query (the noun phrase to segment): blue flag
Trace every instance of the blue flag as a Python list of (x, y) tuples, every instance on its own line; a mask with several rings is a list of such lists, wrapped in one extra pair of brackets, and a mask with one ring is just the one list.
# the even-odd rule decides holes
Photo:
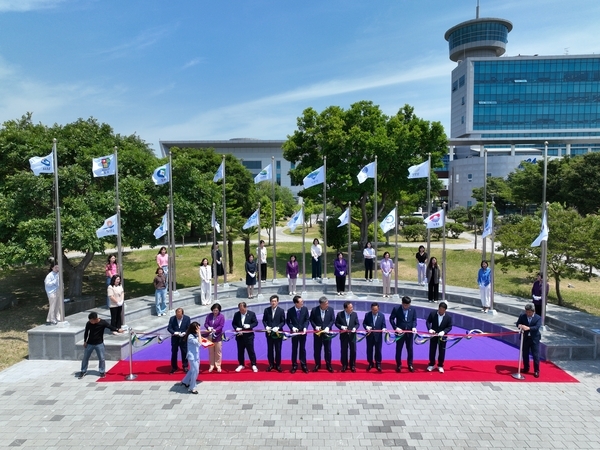
[(168, 228), (168, 213), (165, 213), (165, 214), (162, 219), (160, 226), (154, 231), (154, 235), (156, 239), (159, 239), (166, 234), (167, 234)]
[(252, 227), (260, 225), (259, 224), (259, 210), (257, 209), (250, 217), (244, 225), (243, 228), (245, 230)]
[(153, 172), (152, 179), (155, 185), (160, 185), (168, 183), (170, 181), (169, 174), (169, 165), (168, 163), (164, 165), (159, 167)]
[(217, 182), (222, 179), (223, 179), (224, 169), (224, 162), (223, 160), (214, 176), (213, 181), (213, 182)]

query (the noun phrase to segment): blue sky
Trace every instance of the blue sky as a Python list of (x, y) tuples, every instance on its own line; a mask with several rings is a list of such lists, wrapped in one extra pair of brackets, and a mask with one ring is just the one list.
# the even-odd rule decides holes
[[(371, 100), (391, 115), (406, 103), (413, 105), (418, 116), (441, 123), (449, 130), (450, 73), (455, 65), (449, 59), (445, 31), (459, 22), (475, 18), (476, 0), (305, 0), (298, 2), (283, 0), (0, 0), (0, 122), (15, 119), (30, 110), (35, 122), (63, 124), (92, 116), (111, 125), (118, 134), (136, 133), (158, 150), (158, 139), (180, 140), (240, 138), (284, 139), (296, 129), (296, 118), (310, 105), (319, 111), (330, 105), (348, 106), (356, 101)], [(507, 55), (528, 54), (552, 55), (600, 53), (600, 34), (597, 29), (600, 12), (599, 0), (481, 0), (481, 16), (506, 18), (514, 24), (507, 47)]]

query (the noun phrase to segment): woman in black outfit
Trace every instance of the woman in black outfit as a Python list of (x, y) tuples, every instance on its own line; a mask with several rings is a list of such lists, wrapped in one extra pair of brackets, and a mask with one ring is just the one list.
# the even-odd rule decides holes
[(427, 267), (428, 296), (429, 302), (437, 302), (439, 293), (439, 283), (441, 279), (441, 272), (435, 257), (432, 257)]

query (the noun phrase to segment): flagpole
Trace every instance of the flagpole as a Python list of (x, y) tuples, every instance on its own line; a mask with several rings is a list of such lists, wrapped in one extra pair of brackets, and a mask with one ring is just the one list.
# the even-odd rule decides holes
[(170, 222), (171, 254), (168, 259), (169, 263), (169, 272), (168, 276), (170, 288), (174, 292), (176, 292), (176, 252), (175, 245), (174, 222), (173, 188), (172, 163), (172, 150), (169, 150), (169, 178)]
[(446, 284), (446, 212), (445, 210), (446, 202), (442, 202), (443, 214), (443, 241), (442, 264), (442, 301), (446, 302), (446, 288), (445, 290)]
[(352, 286), (351, 281), (352, 269), (351, 236), (351, 202), (349, 202), (347, 211), (348, 225), (348, 294), (352, 296)]
[[(377, 259), (378, 254), (377, 250), (378, 246), (378, 225), (377, 190), (377, 185), (378, 163), (378, 158), (379, 157), (375, 156), (374, 182), (374, 208), (373, 212), (374, 216), (373, 222), (374, 230), (374, 240), (375, 262)], [(374, 264), (374, 282), (379, 282), (377, 277), (378, 271), (377, 264)]]
[(491, 239), (491, 248), (490, 250), (491, 254), (490, 261), (491, 269), (490, 292), (490, 297), (491, 305), (488, 313), (493, 315), (498, 314), (494, 308), (494, 293), (495, 271), (495, 231), (493, 226), (494, 222), (494, 207), (495, 203), (492, 195), (492, 200), (490, 213), (492, 219), (491, 224), (492, 228)]
[(302, 292), (303, 297), (306, 292), (306, 263), (305, 240), (305, 231), (304, 208), (304, 200), (302, 199), (301, 207), (302, 229), (302, 259), (303, 269)]
[(395, 297), (398, 298), (398, 200), (395, 203), (395, 217), (394, 221), (395, 235), (395, 258), (394, 256), (395, 262), (394, 266), (395, 274)]
[[(227, 236), (227, 227), (226, 222), (227, 218), (226, 209), (226, 193), (225, 176), (226, 172), (225, 165), (225, 154), (222, 157), (222, 164), (223, 172), (222, 170), (223, 190), (222, 196), (223, 200), (223, 233), (222, 231), (223, 239), (223, 244), (222, 265), (224, 272), (224, 277), (223, 288), (227, 287)], [(215, 271), (215, 278), (217, 278), (216, 273)], [(216, 301), (216, 295), (215, 298)]]
[(62, 238), (61, 226), (60, 205), (58, 183), (58, 172), (57, 149), (57, 139), (54, 137), (52, 150), (53, 156), (54, 186), (55, 196), (55, 204), (56, 226), (57, 233), (56, 246), (56, 257), (55, 264), (59, 264), (59, 275), (58, 300), (60, 303), (60, 321), (67, 325), (65, 316), (64, 297), (63, 263)]
[(276, 275), (276, 214), (275, 191), (275, 180), (276, 174), (275, 163), (275, 159), (272, 155), (271, 171), (272, 169), (272, 222), (273, 244), (273, 275), (272, 282), (275, 283), (277, 278)]
[[(428, 177), (427, 190), (427, 211), (428, 217), (431, 216), (431, 159), (431, 153), (428, 153), (428, 174), (427, 179)], [(430, 230), (431, 229), (427, 228), (427, 252), (428, 258), (431, 258), (430, 247)]]
[[(487, 158), (487, 149), (483, 146), (484, 162), (484, 173), (483, 196), (483, 225), (485, 229), (485, 223), (487, 216)], [(486, 250), (486, 238), (482, 238), (482, 261), (487, 259)]]
[[(215, 244), (217, 242), (216, 237), (216, 205), (213, 201), (212, 210), (212, 243), (213, 243), (212, 247), (215, 252), (215, 257), (213, 257), (213, 278), (214, 288), (213, 286), (214, 294), (214, 301), (218, 300), (217, 299), (218, 287), (217, 263)], [(202, 280), (199, 282), (202, 283)]]
[(322, 282), (326, 282), (327, 278), (327, 224), (327, 214), (326, 205), (327, 201), (326, 196), (326, 178), (327, 174), (326, 167), (326, 156), (323, 156), (323, 168), (324, 172), (323, 187), (323, 240), (324, 244), (323, 251), (324, 262), (323, 269), (323, 275)]
[[(122, 231), (121, 224), (121, 213), (119, 195), (118, 158), (118, 147), (114, 145), (115, 178), (115, 203), (117, 218), (117, 262), (119, 270), (119, 274), (121, 278), (121, 286), (125, 289), (124, 285), (124, 281), (122, 259), (122, 242), (121, 235)], [(122, 308), (121, 315), (121, 323), (124, 324), (126, 323), (125, 318), (125, 308)]]
[[(173, 291), (170, 284), (171, 260), (171, 256), (169, 256), (168, 261), (167, 267), (168, 273), (168, 281), (167, 283), (169, 303), (169, 311), (171, 312), (173, 309)], [(166, 216), (167, 214), (167, 244), (170, 248), (171, 236), (172, 232), (171, 231), (171, 206), (170, 203), (167, 207)]]
[[(261, 293), (261, 289), (260, 262), (259, 255), (257, 254), (255, 259), (257, 267), (256, 274), (258, 282), (258, 291), (257, 298), (262, 298)], [(258, 214), (257, 218), (258, 218), (257, 224), (258, 240), (258, 249), (260, 249), (260, 242), (261, 238), (260, 233), (261, 233), (260, 222), (260, 209), (261, 205), (259, 201), (258, 203)]]
[[(547, 288), (546, 290), (547, 282), (547, 238), (541, 242), (541, 262), (542, 284), (542, 313), (541, 317), (542, 323), (541, 330), (546, 331), (545, 323), (547, 299)], [(543, 180), (542, 203), (543, 208), (542, 213), (542, 228), (543, 226), (544, 217), (546, 220), (546, 225), (548, 221), (546, 197), (547, 179), (548, 146), (548, 142), (544, 141), (544, 169)]]

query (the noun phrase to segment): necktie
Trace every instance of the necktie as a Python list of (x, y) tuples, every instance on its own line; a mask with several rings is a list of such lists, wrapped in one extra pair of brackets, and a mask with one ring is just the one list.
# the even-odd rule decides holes
[(528, 318), (528, 323), (530, 326), (531, 322), (531, 318)]
[(296, 309), (297, 317), (298, 320), (300, 317), (300, 312), (302, 312), (298, 309)]

